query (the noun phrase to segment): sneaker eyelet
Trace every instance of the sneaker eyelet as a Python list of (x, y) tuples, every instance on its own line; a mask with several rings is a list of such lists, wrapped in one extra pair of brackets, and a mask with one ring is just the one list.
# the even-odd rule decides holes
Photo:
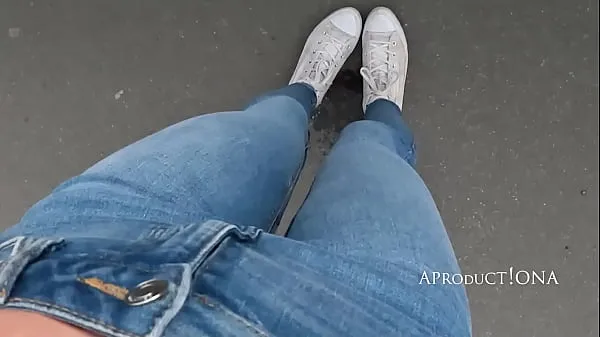
[(392, 41), (392, 46), (396, 46), (397, 44), (397, 42), (396, 41)]

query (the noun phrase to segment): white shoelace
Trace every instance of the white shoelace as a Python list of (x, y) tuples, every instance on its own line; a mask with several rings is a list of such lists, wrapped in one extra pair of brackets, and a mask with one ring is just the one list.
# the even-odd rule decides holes
[(313, 52), (315, 55), (310, 63), (311, 67), (310, 66), (308, 77), (316, 83), (325, 84), (327, 78), (334, 68), (336, 58), (341, 57), (345, 44), (337, 38), (325, 33), (323, 39), (318, 42), (323, 47)]
[(370, 41), (370, 63), (360, 69), (360, 73), (369, 86), (375, 96), (381, 96), (385, 97), (388, 95), (387, 90), (400, 78), (399, 73), (399, 69), (394, 68), (392, 63), (389, 61), (390, 57), (395, 56), (390, 47), (394, 46), (394, 42), (384, 41), (378, 41)]

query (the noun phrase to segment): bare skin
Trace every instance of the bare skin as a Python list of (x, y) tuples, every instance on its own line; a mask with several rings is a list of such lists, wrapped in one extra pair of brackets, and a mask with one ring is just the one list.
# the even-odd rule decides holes
[(100, 337), (100, 336), (86, 331), (69, 324), (56, 320), (38, 313), (9, 309), (4, 309), (0, 311), (0, 325), (2, 328), (2, 335), (8, 337), (29, 337), (50, 336), (73, 337)]

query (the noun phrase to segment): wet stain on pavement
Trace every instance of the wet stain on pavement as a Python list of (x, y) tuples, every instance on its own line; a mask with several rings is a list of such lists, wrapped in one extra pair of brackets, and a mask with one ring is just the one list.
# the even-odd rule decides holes
[(350, 68), (341, 70), (317, 111), (317, 116), (313, 123), (313, 129), (320, 131), (326, 131), (338, 133), (347, 125), (354, 121), (362, 119), (363, 115), (362, 106), (362, 79), (357, 68)]

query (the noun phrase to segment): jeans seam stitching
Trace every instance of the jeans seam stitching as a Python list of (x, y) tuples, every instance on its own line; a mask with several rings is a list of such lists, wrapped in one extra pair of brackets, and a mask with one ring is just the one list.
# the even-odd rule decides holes
[(56, 309), (72, 315), (78, 318), (84, 319), (96, 324), (103, 326), (112, 330), (119, 333), (129, 336), (136, 337), (140, 337), (140, 335), (131, 333), (120, 329), (101, 321), (87, 316), (74, 311), (65, 307), (43, 301), (31, 299), (27, 299), (18, 297), (14, 297), (9, 300), (9, 303), (20, 302), (42, 305), (46, 306), (52, 309)]
[(253, 330), (252, 333), (258, 336), (265, 337), (270, 336), (265, 332), (260, 329), (246, 319), (236, 314), (214, 299), (205, 294), (193, 293), (192, 295), (203, 305), (212, 308), (217, 308), (228, 316), (233, 318), (246, 327)]

